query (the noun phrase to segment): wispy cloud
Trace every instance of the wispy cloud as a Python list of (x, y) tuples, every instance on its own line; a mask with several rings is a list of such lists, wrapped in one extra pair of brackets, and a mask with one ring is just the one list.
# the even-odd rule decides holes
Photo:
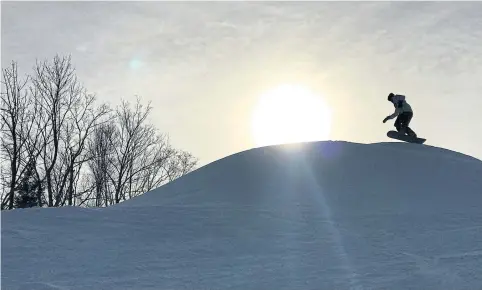
[[(183, 142), (196, 142), (207, 159), (217, 158), (231, 152), (249, 147), (249, 138), (244, 138), (234, 147), (227, 140), (224, 152), (214, 150), (207, 142), (200, 142), (203, 132), (208, 131), (231, 140), (237, 140), (236, 134), (250, 135), (248, 127), (251, 106), (260, 90), (285, 80), (303, 81), (326, 95), (327, 100), (338, 114), (334, 130), (335, 137), (356, 141), (380, 140), (381, 132), (372, 129), (388, 108), (380, 101), (390, 91), (401, 91), (414, 100), (416, 112), (414, 121), (424, 137), (441, 140), (440, 127), (462, 126), (473, 131), (481, 128), (466, 116), (476, 116), (482, 104), (480, 96), (482, 69), (482, 3), (472, 2), (198, 2), (67, 2), (2, 2), (2, 66), (14, 59), (27, 71), (36, 58), (50, 58), (56, 53), (72, 55), (80, 76), (90, 90), (113, 102), (137, 94), (152, 100), (161, 113), (156, 121)], [(367, 111), (377, 115), (368, 127), (352, 128), (354, 120), (366, 119)], [(456, 135), (469, 146), (475, 142), (472, 136), (455, 131)], [(223, 127), (212, 114), (223, 110)], [(471, 105), (460, 106), (456, 99), (463, 99)], [(456, 145), (446, 139), (447, 146)], [(229, 127), (237, 126), (240, 131)]]

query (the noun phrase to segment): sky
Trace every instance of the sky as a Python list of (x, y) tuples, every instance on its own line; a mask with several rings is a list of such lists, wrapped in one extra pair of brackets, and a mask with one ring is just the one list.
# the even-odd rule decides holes
[[(322, 100), (330, 112), (330, 129), (324, 139), (366, 143), (387, 142), (386, 131), (393, 129), (393, 120), (383, 125), (382, 119), (393, 112), (393, 106), (386, 100), (389, 92), (404, 94), (414, 111), (411, 127), (419, 136), (427, 139), (426, 144), (454, 150), (482, 159), (482, 123), (479, 119), (482, 97), (482, 2), (192, 2), (104, 2), (96, 1), (74, 2), (9, 2), (1, 1), (1, 59), (3, 68), (13, 60), (18, 62), (21, 73), (30, 73), (36, 59), (51, 59), (57, 54), (71, 56), (79, 78), (90, 92), (95, 92), (100, 101), (116, 105), (123, 99), (134, 101), (137, 94), (143, 103), (152, 102), (153, 110), (150, 121), (164, 133), (169, 134), (172, 144), (193, 154), (203, 165), (237, 152), (259, 146), (254, 135), (253, 118), (261, 98), (266, 92), (287, 84), (293, 84), (308, 90)], [(305, 122), (325, 122), (326, 118), (301, 120), (304, 114), (287, 112), (282, 114), (285, 122), (278, 122), (278, 135), (286, 127), (286, 135), (305, 123), (314, 136), (318, 127)], [(268, 110), (264, 120), (274, 119)]]

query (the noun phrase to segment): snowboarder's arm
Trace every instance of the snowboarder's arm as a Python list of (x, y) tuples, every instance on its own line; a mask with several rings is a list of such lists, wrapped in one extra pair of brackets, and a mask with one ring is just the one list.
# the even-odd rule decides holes
[(388, 120), (392, 119), (396, 117), (402, 112), (402, 108), (400, 107), (398, 107), (396, 108), (394, 113), (388, 116), (387, 115)]
[(402, 111), (402, 108), (396, 108), (394, 113), (393, 114), (386, 117), (385, 118), (383, 121), (383, 123), (384, 123), (389, 120), (394, 118), (399, 115)]

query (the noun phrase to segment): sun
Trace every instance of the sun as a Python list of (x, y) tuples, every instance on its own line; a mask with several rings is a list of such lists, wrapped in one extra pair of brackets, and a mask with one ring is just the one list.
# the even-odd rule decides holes
[(295, 85), (282, 85), (271, 90), (260, 96), (259, 101), (253, 112), (252, 121), (252, 131), (254, 140), (257, 146), (264, 146), (280, 144), (314, 141), (325, 140), (330, 137), (331, 125), (331, 112), (328, 106), (324, 102), (322, 98), (304, 87)]

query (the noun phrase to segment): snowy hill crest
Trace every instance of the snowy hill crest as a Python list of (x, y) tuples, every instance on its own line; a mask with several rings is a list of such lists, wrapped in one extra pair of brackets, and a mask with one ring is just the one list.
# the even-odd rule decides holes
[(394, 143), (360, 144), (338, 141), (257, 148), (235, 154), (214, 162), (152, 192), (106, 209), (74, 209), (70, 208), (19, 210), (2, 213), (2, 285), (7, 289), (329, 289), (482, 289), (482, 162), (474, 158), (444, 149), (416, 144)]

